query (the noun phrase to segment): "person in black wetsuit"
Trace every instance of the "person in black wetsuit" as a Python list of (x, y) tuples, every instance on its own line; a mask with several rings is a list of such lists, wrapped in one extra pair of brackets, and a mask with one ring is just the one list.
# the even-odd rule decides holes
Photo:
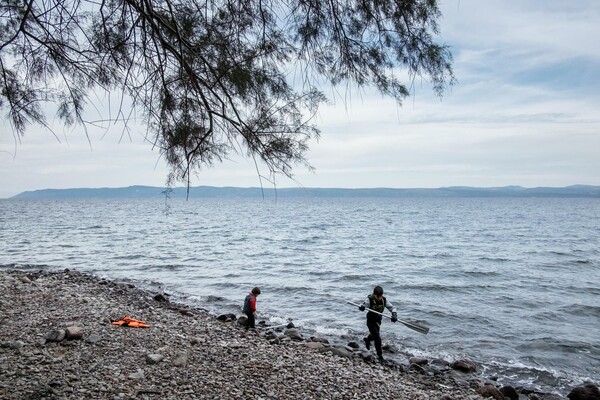
[[(391, 322), (397, 322), (397, 314), (394, 306), (383, 295), (383, 288), (380, 286), (376, 286), (373, 291), (373, 292), (358, 308), (362, 311), (369, 309), (382, 313), (386, 308), (392, 313)], [(380, 334), (380, 327), (382, 320), (382, 316), (368, 311), (367, 316), (367, 326), (369, 330), (369, 335), (363, 339), (365, 343), (366, 348), (370, 350), (370, 344), (373, 340), (379, 361), (383, 363), (385, 361), (382, 355), (382, 344)]]

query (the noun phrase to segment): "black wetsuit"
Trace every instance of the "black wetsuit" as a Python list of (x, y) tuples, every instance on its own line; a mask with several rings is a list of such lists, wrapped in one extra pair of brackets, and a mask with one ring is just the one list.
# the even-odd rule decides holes
[[(376, 352), (378, 357), (382, 357), (382, 343), (380, 335), (380, 327), (382, 320), (382, 316), (368, 311), (367, 316), (367, 326), (369, 330), (370, 334), (366, 338), (367, 341), (374, 341), (375, 345)], [(382, 295), (381, 300), (377, 301), (373, 295), (368, 295), (369, 303), (369, 308), (382, 314), (386, 307), (386, 298)]]

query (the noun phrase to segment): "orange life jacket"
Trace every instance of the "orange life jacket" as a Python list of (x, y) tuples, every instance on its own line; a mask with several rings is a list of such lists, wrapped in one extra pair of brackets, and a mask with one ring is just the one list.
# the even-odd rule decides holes
[(149, 328), (150, 326), (144, 322), (142, 321), (125, 316), (120, 320), (111, 322), (115, 325), (124, 326), (142, 328)]

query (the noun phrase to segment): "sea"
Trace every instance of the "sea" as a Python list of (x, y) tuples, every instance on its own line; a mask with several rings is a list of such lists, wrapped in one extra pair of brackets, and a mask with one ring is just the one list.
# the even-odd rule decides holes
[(397, 308), (399, 318), (431, 328), (427, 336), (384, 319), (381, 332), (384, 344), (392, 345), (396, 352), (385, 356), (403, 364), (410, 355), (453, 360), (466, 358), (477, 362), (482, 379), (497, 378), (499, 383), (565, 395), (575, 386), (587, 381), (600, 383), (600, 198), (415, 198), (319, 197), (313, 198), (231, 198), (116, 200), (0, 200), (0, 268), (32, 270), (74, 270), (129, 283), (169, 295), (177, 301), (204, 308), (215, 314), (239, 313), (244, 297), (256, 285), (263, 291), (258, 300), (258, 318), (272, 324), (292, 322), (307, 335), (319, 336), (336, 343), (359, 342), (366, 333), (365, 314), (346, 302), (362, 302), (377, 284), (382, 286), (389, 301)]

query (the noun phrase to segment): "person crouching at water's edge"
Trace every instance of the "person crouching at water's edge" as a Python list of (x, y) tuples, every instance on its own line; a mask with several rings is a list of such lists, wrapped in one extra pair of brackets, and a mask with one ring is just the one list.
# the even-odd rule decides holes
[[(392, 313), (391, 322), (397, 322), (397, 314), (394, 306), (383, 295), (383, 288), (380, 286), (376, 286), (373, 291), (359, 307), (360, 311), (364, 311), (366, 308), (382, 313), (386, 307)], [(363, 339), (365, 343), (366, 348), (370, 350), (370, 342), (374, 341), (377, 354), (380, 362), (384, 362), (385, 361), (382, 355), (382, 344), (380, 334), (380, 327), (382, 320), (382, 316), (368, 311), (367, 316), (367, 326), (369, 330), (369, 335)]]
[(245, 298), (243, 311), (246, 315), (248, 317), (247, 328), (255, 328), (256, 301), (257, 296), (261, 293), (260, 289), (256, 286)]

